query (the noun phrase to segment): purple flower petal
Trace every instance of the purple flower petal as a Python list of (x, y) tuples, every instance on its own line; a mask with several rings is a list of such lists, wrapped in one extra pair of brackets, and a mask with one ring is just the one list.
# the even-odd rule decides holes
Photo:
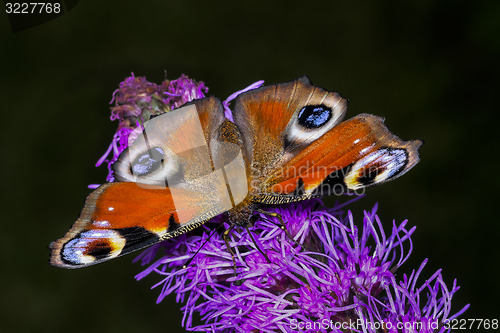
[(208, 89), (203, 82), (198, 82), (184, 75), (175, 80), (170, 81), (166, 80), (159, 85), (147, 81), (145, 77), (136, 77), (132, 72), (131, 76), (126, 78), (114, 92), (110, 104), (115, 104), (111, 108), (111, 121), (117, 120), (119, 122), (117, 130), (110, 145), (107, 150), (97, 162), (95, 166), (99, 166), (105, 162), (107, 163), (109, 173), (107, 177), (107, 182), (114, 182), (114, 177), (112, 165), (115, 163), (122, 151), (128, 147), (129, 143), (134, 141), (141, 132), (134, 129), (142, 127), (143, 122), (149, 120), (151, 116), (160, 114), (167, 112), (195, 99), (203, 98), (208, 91)]
[(229, 107), (230, 102), (236, 98), (240, 94), (250, 90), (256, 89), (260, 87), (264, 84), (264, 80), (260, 80), (255, 82), (247, 87), (232, 94), (223, 102), (223, 106), (225, 111), (225, 117), (232, 122), (234, 121), (232, 114), (232, 110)]
[[(235, 331), (294, 332), (298, 330), (294, 324), (313, 325), (300, 330), (319, 332), (341, 332), (347, 330), (333, 327), (316, 326), (323, 320), (333, 324), (344, 324), (361, 321), (365, 326), (348, 327), (351, 332), (445, 332), (444, 323), (461, 315), (469, 305), (452, 315), (451, 304), (452, 297), (459, 289), (455, 280), (451, 289), (444, 283), (440, 269), (422, 283), (420, 278), (428, 259), (408, 276), (404, 273), (399, 281), (394, 273), (408, 260), (413, 248), (411, 237), (416, 227), (407, 228), (407, 221), (398, 224), (393, 221), (389, 232), (384, 231), (383, 223), (376, 214), (377, 205), (365, 212), (363, 218), (357, 222), (352, 213), (342, 211), (351, 201), (327, 209), (319, 199), (268, 208), (281, 216), (292, 239), (282, 230), (278, 218), (258, 213), (256, 223), (249, 229), (235, 229), (228, 237), (235, 264), (221, 234), (213, 231), (211, 224), (229, 226), (222, 215), (194, 231), (149, 247), (134, 260), (145, 267), (135, 278), (140, 280), (149, 275), (157, 276), (158, 280), (151, 289), (159, 290), (157, 304), (174, 292), (183, 312), (182, 325), (189, 331), (231, 332)], [(118, 128), (106, 152), (97, 162), (97, 166), (106, 162), (109, 172), (107, 180), (114, 181), (112, 166), (122, 152), (141, 134), (144, 122), (152, 117), (176, 108), (194, 99), (203, 98), (209, 89), (202, 83), (183, 75), (175, 80), (165, 80), (159, 85), (149, 82), (143, 77), (135, 77), (132, 72), (112, 95), (111, 120), (118, 120)], [(241, 93), (261, 86), (264, 81), (259, 81), (229, 96), (223, 103), (226, 119), (233, 120), (229, 104)], [(425, 325), (420, 330), (414, 330), (416, 324)], [(194, 324), (194, 317), (201, 318), (201, 323)], [(187, 268), (183, 268), (184, 263), (192, 259)], [(398, 329), (397, 324), (409, 325)], [(377, 329), (374, 324), (384, 325)]]
[[(154, 261), (152, 253), (159, 254), (158, 249), (148, 250), (138, 258), (143, 264), (158, 267), (161, 261), (166, 269), (147, 268), (135, 278), (141, 279), (147, 275), (156, 273), (163, 277), (154, 287), (161, 288), (159, 302), (169, 293), (176, 293), (178, 301), (183, 301), (184, 321), (187, 330), (224, 332), (233, 331), (238, 327), (246, 331), (293, 332), (293, 323), (319, 322), (324, 319), (339, 323), (360, 320), (383, 323), (390, 332), (397, 332), (387, 327), (398, 323), (410, 325), (418, 322), (440, 324), (438, 331), (442, 331), (442, 323), (450, 317), (451, 300), (458, 287), (448, 290), (438, 270), (418, 288), (418, 279), (427, 261), (409, 276), (403, 275), (403, 280), (398, 282), (393, 272), (408, 258), (411, 247), (411, 235), (416, 228), (406, 229), (406, 220), (399, 225), (393, 224), (391, 234), (385, 234), (382, 223), (376, 214), (376, 208), (366, 212), (361, 225), (357, 226), (351, 213), (344, 214), (338, 206), (332, 209), (325, 208), (318, 199), (269, 209), (281, 215), (289, 231), (299, 244), (289, 238), (279, 226), (277, 219), (261, 214), (250, 231), (259, 247), (272, 261), (266, 261), (245, 229), (237, 230), (229, 238), (236, 262), (236, 274), (222, 235), (215, 233), (186, 269), (181, 268), (187, 258), (191, 258), (207, 238), (210, 230), (205, 224), (201, 238), (198, 230), (182, 238), (165, 241), (160, 247), (167, 250), (159, 261)], [(194, 325), (192, 319), (196, 312), (201, 316), (203, 324)], [(371, 327), (358, 327), (352, 331), (375, 332)], [(411, 332), (403, 328), (400, 332)]]

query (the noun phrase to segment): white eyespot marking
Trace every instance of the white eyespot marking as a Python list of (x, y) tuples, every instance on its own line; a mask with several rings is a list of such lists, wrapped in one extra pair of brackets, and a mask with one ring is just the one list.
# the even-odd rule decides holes
[(75, 238), (67, 242), (63, 247), (61, 256), (62, 260), (74, 265), (89, 264), (97, 260), (113, 258), (119, 255), (125, 246), (126, 241), (117, 231), (111, 230), (90, 230), (81, 233)]
[(154, 147), (145, 152), (141, 155), (137, 157), (134, 161), (131, 166), (133, 174), (139, 177), (148, 175), (152, 173), (161, 168), (162, 164), (164, 160), (165, 153), (162, 149), (158, 147)]
[(108, 211), (114, 211), (114, 207), (110, 207), (112, 206), (108, 207)]
[(360, 152), (359, 154), (362, 155), (366, 154), (368, 150), (369, 150), (373, 147), (370, 146), (370, 147), (363, 148)]
[[(192, 153), (191, 151), (200, 147), (207, 147), (204, 131), (195, 105), (190, 105), (160, 115), (151, 119), (144, 123), (144, 130), (133, 142), (129, 142), (129, 146), (120, 156), (113, 166), (117, 180), (160, 186), (170, 186), (184, 181), (185, 170), (190, 159), (185, 157)], [(204, 149), (208, 152), (208, 148)]]
[[(140, 150), (145, 147), (141, 147), (131, 146), (115, 164), (115, 170), (118, 180), (155, 185), (165, 185), (166, 179), (175, 180), (175, 177), (179, 172), (181, 168), (177, 156), (167, 147), (155, 147), (148, 150)], [(133, 156), (137, 157), (132, 161)]]
[(92, 223), (95, 227), (100, 228), (110, 228), (110, 222), (106, 220), (96, 220)]
[(309, 144), (316, 140), (333, 127), (343, 118), (345, 111), (345, 106), (343, 102), (332, 107), (323, 104), (315, 105), (306, 105), (299, 110), (296, 117), (292, 120), (285, 131), (286, 133), (286, 141), (293, 145), (302, 145)]
[(374, 184), (383, 182), (395, 176), (403, 171), (408, 162), (408, 155), (405, 149), (382, 148), (364, 157), (355, 163), (344, 179), (345, 184), (351, 189), (355, 190)]

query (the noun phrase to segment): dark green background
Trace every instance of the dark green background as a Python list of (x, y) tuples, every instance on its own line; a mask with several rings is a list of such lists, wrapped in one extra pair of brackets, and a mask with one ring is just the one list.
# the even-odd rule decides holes
[(102, 182), (107, 170), (93, 167), (108, 145), (117, 125), (109, 121), (109, 102), (120, 81), (133, 72), (159, 84), (166, 69), (171, 80), (184, 73), (207, 83), (211, 93), (223, 98), (261, 78), (270, 83), (288, 81), (306, 73), (316, 85), (338, 91), (350, 100), (348, 117), (365, 112), (386, 117), (386, 125), (403, 139), (422, 138), (421, 163), (402, 179), (367, 191), (369, 196), (352, 208), (357, 215), (378, 200), (384, 225), (389, 229), (393, 218), (400, 221), (407, 217), (416, 228), (413, 255), (402, 271), (408, 272), (426, 258), (431, 258), (421, 277), (428, 277), (440, 267), (449, 286), (456, 277), (462, 288), (453, 299), (453, 311), (472, 303), (463, 318), (499, 318), (498, 182), (498, 92), (500, 36), (500, 1), (338, 1), (231, 2), (157, 1), (83, 1), (65, 15), (31, 29), (12, 33), (6, 14), (0, 14), (1, 48), (1, 172), (2, 176), (0, 330), (4, 332), (33, 331), (74, 332), (105, 331), (113, 332), (182, 331), (180, 310), (173, 297), (156, 306), (157, 291), (149, 290), (155, 279), (135, 283), (133, 277), (142, 268), (131, 263), (133, 255), (87, 269), (70, 271), (49, 267), (47, 245), (64, 234), (81, 211), (88, 184)]

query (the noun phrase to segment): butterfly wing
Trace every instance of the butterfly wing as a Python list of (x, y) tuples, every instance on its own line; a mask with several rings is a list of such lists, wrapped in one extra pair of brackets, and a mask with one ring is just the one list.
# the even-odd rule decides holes
[(422, 144), (419, 140), (404, 142), (391, 133), (383, 124), (382, 118), (366, 114), (359, 115), (341, 123), (348, 103), (338, 94), (313, 86), (306, 77), (288, 83), (264, 87), (241, 94), (236, 101), (234, 119), (243, 134), (246, 159), (251, 163), (252, 175), (251, 194), (254, 202), (277, 204), (307, 199), (312, 197), (344, 192), (348, 189), (355, 190), (394, 179), (405, 173), (418, 162), (418, 147)]
[[(213, 217), (234, 207), (235, 199), (230, 193), (246, 196), (247, 188), (242, 155), (237, 141), (236, 128), (224, 119), (221, 102), (214, 98), (207, 98), (152, 119), (144, 124), (144, 130), (120, 156), (115, 165), (116, 176), (121, 182), (104, 184), (89, 195), (79, 218), (64, 237), (51, 244), (51, 265), (69, 268), (77, 268), (99, 263), (136, 250), (168, 238), (174, 237), (197, 227)], [(227, 184), (227, 175), (242, 180), (245, 190), (238, 192), (238, 184)], [(243, 168), (243, 176), (237, 174)]]
[[(282, 165), (304, 148), (343, 120), (348, 102), (337, 93), (327, 91), (312, 85), (307, 77), (303, 77), (291, 82), (263, 87), (241, 94), (236, 98), (234, 109), (234, 120), (242, 135), (246, 159), (256, 172), (263, 172), (267, 169), (274, 169), (276, 165)], [(309, 128), (300, 125), (302, 121), (308, 124)], [(253, 178), (264, 176), (261, 174), (253, 174)]]
[(339, 184), (345, 188), (356, 189), (390, 180), (402, 175), (417, 163), (420, 141), (403, 142), (387, 130), (380, 118), (370, 115), (361, 115), (341, 123), (346, 110), (346, 100), (336, 93), (313, 86), (306, 77), (292, 82), (259, 88), (240, 95), (235, 102), (234, 124), (224, 119), (222, 105), (216, 98), (209, 98), (197, 101), (185, 107), (155, 118), (144, 124), (144, 129), (114, 165), (119, 183), (104, 184), (88, 196), (80, 217), (64, 237), (52, 244), (52, 265), (70, 268), (83, 267), (113, 258), (191, 230), (215, 216), (234, 207), (250, 195), (254, 202), (273, 204), (295, 201), (328, 194)]
[(225, 211), (227, 207), (215, 200), (211, 201), (196, 192), (151, 185), (143, 186), (130, 182), (107, 183), (98, 188), (87, 197), (84, 208), (79, 218), (64, 237), (51, 244), (51, 256), (50, 263), (55, 266), (67, 268), (77, 268), (91, 265), (112, 259), (169, 238), (182, 234), (195, 228), (211, 218)]

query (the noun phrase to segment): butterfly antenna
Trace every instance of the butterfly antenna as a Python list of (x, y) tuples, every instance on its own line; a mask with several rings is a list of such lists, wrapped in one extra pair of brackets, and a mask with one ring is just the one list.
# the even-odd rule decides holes
[(206, 244), (211, 238), (216, 231), (223, 225), (221, 224), (220, 226), (213, 230), (212, 231), (209, 235), (208, 237), (198, 249), (194, 254), (182, 267), (182, 269), (186, 269), (195, 258), (198, 253), (203, 249)]
[(150, 150), (151, 148), (149, 141), (148, 136), (145, 130), (144, 123), (142, 116), (142, 114), (139, 118), (139, 123), (142, 129), (142, 131), (146, 145), (148, 149), (149, 154), (151, 154)]
[[(142, 132), (144, 137), (145, 143), (147, 147), (147, 154), (148, 154), (150, 159), (153, 160), (153, 159), (150, 142), (149, 141), (148, 136), (145, 130), (144, 123), (142, 116), (142, 114), (139, 118), (139, 123), (142, 129)], [(168, 187), (168, 183), (166, 178), (165, 181), (165, 187)]]
[(229, 233), (234, 229), (235, 225), (233, 223), (229, 228), (224, 231), (223, 235), (223, 239), (226, 245), (226, 247), (229, 252), (231, 256), (232, 261), (234, 270), (234, 276), (238, 275), (237, 274), (236, 267), (236, 263), (235, 259), (234, 252), (233, 252), (228, 239)]

